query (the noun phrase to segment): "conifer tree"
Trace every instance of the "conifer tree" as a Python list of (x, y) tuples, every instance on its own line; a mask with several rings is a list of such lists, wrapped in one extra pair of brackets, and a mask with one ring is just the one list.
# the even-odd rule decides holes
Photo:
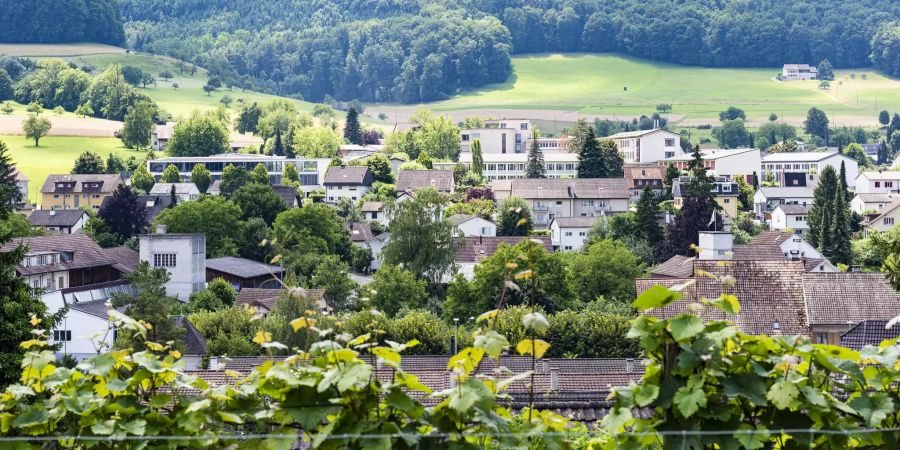
[(179, 172), (177, 167), (173, 164), (169, 164), (165, 169), (162, 174), (159, 182), (164, 183), (178, 183), (182, 181), (181, 176)]
[(483, 153), (479, 139), (475, 139), (472, 143), (471, 147), (472, 159), (472, 163), (471, 168), (474, 173), (480, 177), (484, 176), (483, 175), (483, 170), (484, 166), (483, 159)]
[(661, 259), (667, 259), (675, 255), (694, 256), (695, 252), (691, 246), (698, 244), (699, 232), (722, 229), (722, 222), (718, 212), (719, 208), (713, 192), (714, 180), (708, 175), (698, 146), (696, 145), (689, 168), (691, 178), (682, 188), (683, 203), (675, 218), (669, 225), (666, 235), (666, 239), (660, 249), (660, 255)]
[(525, 178), (546, 178), (543, 154), (538, 145), (538, 136), (537, 131), (533, 131), (532, 140), (531, 145), (529, 149), (527, 161), (525, 169)]
[(600, 177), (606, 178), (620, 178), (624, 176), (624, 159), (618, 148), (617, 144), (612, 139), (604, 139), (600, 141), (600, 152), (602, 156), (604, 170)]
[(845, 196), (841, 195), (834, 195), (833, 210), (834, 214), (828, 234), (827, 247), (823, 249), (823, 253), (832, 263), (848, 265), (852, 263), (851, 226), (851, 213)]
[(837, 179), (837, 174), (832, 166), (826, 166), (820, 174), (819, 182), (814, 191), (814, 199), (807, 218), (809, 229), (807, 236), (807, 241), (814, 247), (820, 250), (830, 247), (830, 232), (834, 215), (834, 199), (837, 194), (839, 187), (839, 183)]
[(363, 136), (358, 117), (358, 112), (354, 107), (350, 107), (347, 113), (343, 136), (350, 144), (363, 145)]
[(577, 172), (577, 178), (598, 178), (602, 177), (605, 171), (603, 157), (599, 148), (599, 143), (594, 132), (593, 127), (588, 127), (587, 133), (580, 149), (578, 157), (579, 161), (579, 166)]
[(644, 189), (636, 205), (635, 220), (637, 231), (637, 235), (643, 239), (653, 247), (659, 245), (663, 238), (663, 230), (658, 223), (659, 205), (657, 197), (647, 185)]
[(270, 184), (270, 180), (268, 170), (263, 163), (258, 163), (250, 173), (250, 182), (263, 184), (268, 185)]
[(178, 197), (176, 192), (176, 188), (174, 184), (171, 185), (170, 194), (170, 203), (168, 207), (171, 208), (175, 207), (178, 203)]
[(282, 141), (282, 137), (280, 129), (277, 129), (275, 135), (275, 140), (272, 151), (272, 154), (276, 156), (285, 156), (285, 148)]
[(877, 164), (881, 165), (887, 163), (889, 159), (889, 152), (886, 141), (882, 140), (879, 146), (877, 157)]
[(843, 194), (847, 203), (853, 198), (849, 190), (847, 182), (845, 162), (842, 160), (838, 178), (839, 192)]

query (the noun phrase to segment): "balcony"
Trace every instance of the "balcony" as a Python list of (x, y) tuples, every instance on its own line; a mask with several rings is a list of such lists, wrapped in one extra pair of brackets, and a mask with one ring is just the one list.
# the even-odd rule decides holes
[(537, 204), (539, 205), (534, 205), (533, 210), (536, 211), (547, 211), (548, 209), (548, 205), (543, 205)]

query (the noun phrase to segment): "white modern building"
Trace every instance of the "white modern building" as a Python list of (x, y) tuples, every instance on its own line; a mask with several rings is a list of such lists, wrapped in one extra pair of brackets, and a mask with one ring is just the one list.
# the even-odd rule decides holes
[(656, 128), (656, 129), (633, 131), (619, 133), (606, 137), (615, 142), (624, 158), (625, 163), (651, 163), (685, 154), (680, 145), (680, 136), (667, 130)]
[[(484, 153), (483, 158), (483, 176), (490, 181), (524, 178), (527, 159), (527, 153), (517, 154), (492, 154)], [(578, 154), (565, 152), (543, 154), (546, 177), (551, 178), (573, 178), (577, 177), (578, 159)], [(460, 163), (471, 165), (472, 157), (470, 153), (460, 154)], [(439, 168), (436, 163), (435, 168)]]
[(504, 119), (500, 120), (486, 120), (482, 128), (460, 129), (460, 146), (461, 153), (471, 153), (471, 145), (475, 140), (479, 140), (483, 154), (504, 154), (527, 153), (532, 137), (533, 127), (529, 119)]
[(496, 225), (490, 221), (478, 216), (462, 214), (456, 214), (451, 216), (447, 217), (447, 221), (453, 226), (453, 236), (476, 237), (482, 236), (493, 237), (497, 235)]
[(194, 183), (162, 183), (158, 182), (153, 185), (148, 195), (163, 196), (171, 196), (173, 187), (174, 189), (175, 195), (179, 202), (183, 202), (197, 200), (200, 196), (200, 191)]
[(782, 78), (789, 80), (816, 80), (818, 76), (817, 68), (815, 66), (811, 66), (807, 64), (783, 64)]
[(152, 268), (163, 267), (170, 273), (170, 279), (166, 286), (166, 294), (175, 297), (182, 302), (187, 302), (191, 294), (205, 288), (206, 280), (206, 250), (205, 234), (195, 234), (168, 233), (165, 225), (158, 225), (154, 233), (139, 236), (139, 256), (141, 261), (148, 262)]
[(771, 173), (779, 184), (783, 184), (787, 173), (794, 173), (819, 174), (827, 166), (831, 166), (839, 175), (842, 162), (845, 166), (847, 183), (849, 187), (854, 188), (858, 173), (858, 165), (855, 159), (846, 156), (836, 151), (826, 151), (824, 152), (790, 152), (769, 154), (762, 158), (762, 173), (761, 180)]
[(184, 180), (188, 180), (194, 167), (198, 164), (205, 166), (209, 170), (213, 180), (220, 179), (224, 168), (231, 165), (251, 171), (261, 162), (269, 172), (271, 184), (281, 184), (281, 176), (287, 164), (293, 164), (299, 172), (300, 184), (299, 188), (305, 192), (321, 189), (323, 181), (331, 160), (323, 158), (289, 158), (282, 156), (274, 156), (250, 154), (227, 153), (203, 157), (165, 157), (147, 161), (147, 167), (150, 173), (158, 178), (169, 165), (174, 165)]
[(856, 193), (869, 194), (879, 193), (883, 194), (892, 193), (900, 193), (900, 171), (868, 171), (866, 172), (860, 172), (857, 176), (854, 183)]
[[(760, 170), (761, 156), (759, 149), (742, 148), (744, 149), (715, 149), (701, 150), (701, 157), (704, 161), (704, 165), (710, 175), (733, 179), (737, 176), (743, 176), (748, 183), (752, 183), (752, 174)], [(672, 165), (680, 171), (687, 171), (693, 158), (692, 153), (684, 153), (658, 162), (664, 166)]]
[(808, 222), (809, 206), (793, 204), (777, 205), (771, 213), (771, 229), (781, 231), (792, 231), (796, 234), (802, 236), (809, 228)]
[(598, 218), (594, 217), (559, 217), (552, 220), (549, 227), (551, 232), (551, 243), (555, 251), (560, 251), (567, 252), (578, 251), (582, 249), (588, 234), (593, 225), (597, 222)]
[(894, 193), (857, 193), (853, 198), (850, 203), (851, 210), (859, 214), (878, 212), (896, 201), (900, 200), (900, 194)]

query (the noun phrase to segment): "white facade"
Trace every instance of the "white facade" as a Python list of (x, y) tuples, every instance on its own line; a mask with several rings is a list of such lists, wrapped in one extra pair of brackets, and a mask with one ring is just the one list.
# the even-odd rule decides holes
[(484, 128), (460, 129), (460, 147), (461, 153), (470, 153), (472, 141), (479, 140), (483, 154), (504, 154), (527, 153), (532, 136), (533, 130), (530, 120), (526, 119), (505, 119), (501, 120), (484, 120)]
[[(803, 152), (777, 153), (766, 155), (762, 160), (762, 175), (771, 173), (779, 184), (783, 184), (784, 173), (802, 173), (819, 174), (827, 166), (831, 166), (839, 175), (842, 162), (844, 163), (846, 172), (846, 180), (849, 187), (854, 188), (858, 173), (858, 163), (853, 159), (834, 151), (826, 152)], [(761, 181), (766, 176), (760, 176)]]
[(714, 231), (704, 231), (699, 233), (698, 246), (700, 248), (699, 255), (699, 259), (704, 260), (718, 260), (731, 259), (733, 250), (733, 242), (734, 236), (730, 232)]
[[(701, 157), (709, 174), (713, 176), (722, 176), (732, 179), (739, 175), (744, 176), (748, 182), (752, 182), (752, 174), (759, 171), (762, 159), (759, 149), (745, 149), (717, 149), (701, 150)], [(664, 160), (659, 163), (667, 166), (671, 164), (681, 171), (687, 171), (693, 157), (691, 153), (686, 153)]]
[(812, 187), (801, 186), (793, 187), (766, 187), (764, 186), (757, 189), (753, 196), (754, 212), (758, 218), (763, 218), (765, 214), (771, 212), (779, 205), (792, 205), (811, 206), (814, 198), (813, 194), (814, 190)]
[(606, 138), (615, 142), (624, 158), (625, 163), (652, 163), (684, 154), (680, 144), (680, 136), (667, 130), (658, 129), (618, 133)]
[(596, 223), (597, 218), (573, 218), (569, 219), (555, 219), (550, 223), (551, 239), (551, 244), (556, 251), (569, 252), (580, 251), (584, 246), (585, 241), (590, 230), (594, 223)]
[(474, 216), (462, 222), (454, 225), (453, 232), (454, 235), (460, 235), (467, 237), (476, 237), (481, 236), (488, 237), (488, 236), (492, 237), (496, 236), (496, 225), (492, 222), (477, 216)]
[(355, 203), (365, 195), (371, 188), (370, 186), (360, 185), (337, 185), (335, 186), (326, 186), (325, 190), (326, 192), (325, 202), (329, 204), (338, 204), (342, 198), (346, 198)]
[(884, 194), (889, 193), (896, 193), (900, 192), (900, 171), (880, 171), (876, 172), (863, 172), (859, 173), (855, 180), (855, 193), (869, 194), (880, 193)]
[(809, 229), (808, 222), (808, 212), (807, 208), (801, 207), (786, 207), (778, 206), (771, 212), (771, 229), (780, 231), (791, 230), (797, 234), (802, 235)]
[(390, 237), (390, 233), (385, 233), (374, 237), (368, 241), (368, 245), (372, 253), (373, 260), (370, 267), (372, 271), (377, 271), (383, 263), (382, 253), (385, 246), (389, 243)]
[(896, 225), (900, 222), (900, 202), (895, 202), (880, 211), (878, 216), (863, 222), (864, 231), (867, 236), (871, 230), (882, 232), (890, 231)]
[(158, 226), (155, 234), (141, 235), (139, 241), (140, 248), (139, 252), (140, 260), (148, 262), (151, 267), (165, 267), (170, 275), (170, 279), (166, 286), (167, 295), (175, 297), (183, 302), (187, 302), (191, 294), (205, 288), (206, 269), (205, 238), (204, 234), (171, 234), (167, 233), (164, 226)]
[(864, 214), (867, 212), (876, 212), (880, 211), (896, 201), (900, 200), (900, 194), (873, 194), (857, 193), (851, 201), (850, 204), (851, 210), (859, 214)]
[(195, 165), (200, 164), (206, 167), (209, 171), (213, 180), (220, 179), (225, 166), (232, 165), (251, 171), (261, 162), (268, 171), (272, 184), (281, 184), (281, 176), (287, 164), (295, 165), (299, 173), (300, 183), (299, 189), (305, 192), (321, 189), (327, 171), (331, 160), (322, 158), (289, 158), (282, 156), (272, 156), (253, 154), (228, 153), (204, 157), (168, 157), (151, 160), (147, 162), (147, 167), (150, 173), (156, 177), (160, 177), (168, 165), (175, 165), (183, 179), (189, 179)]
[(789, 80), (816, 80), (818, 76), (817, 68), (806, 64), (785, 64), (783, 67), (782, 78)]
[(183, 202), (197, 200), (200, 195), (200, 191), (194, 183), (162, 183), (158, 182), (153, 185), (148, 195), (154, 195), (167, 196), (171, 195), (173, 185), (175, 188), (175, 193), (179, 202)]
[[(490, 181), (524, 178), (527, 159), (527, 153), (519, 154), (483, 154), (484, 166), (482, 175)], [(574, 153), (561, 152), (559, 153), (544, 153), (544, 162), (547, 178), (573, 178), (577, 177), (578, 155)], [(469, 154), (460, 154), (460, 163), (471, 165), (473, 157)]]

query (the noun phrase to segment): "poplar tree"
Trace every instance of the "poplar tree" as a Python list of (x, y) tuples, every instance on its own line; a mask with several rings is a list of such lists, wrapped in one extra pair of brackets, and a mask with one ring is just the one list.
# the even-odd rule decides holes
[(538, 143), (538, 135), (535, 130), (532, 135), (532, 141), (529, 149), (527, 161), (525, 169), (525, 178), (546, 178), (546, 172), (545, 170), (543, 154), (540, 149)]
[(832, 263), (836, 263), (848, 265), (852, 263), (851, 226), (851, 213), (845, 196), (841, 195), (834, 195), (833, 208), (834, 214), (828, 234), (829, 240), (826, 247), (823, 252), (825, 256), (829, 258)]
[(483, 170), (484, 166), (483, 159), (483, 153), (479, 139), (475, 139), (472, 143), (471, 147), (472, 159), (472, 163), (471, 167), (472, 171), (480, 177), (484, 176), (483, 175)]
[(820, 179), (818, 184), (814, 191), (814, 199), (807, 218), (809, 229), (807, 240), (812, 246), (820, 250), (830, 247), (830, 232), (834, 215), (834, 200), (837, 194), (839, 188), (839, 184), (835, 170), (832, 166), (826, 166), (820, 174)]

